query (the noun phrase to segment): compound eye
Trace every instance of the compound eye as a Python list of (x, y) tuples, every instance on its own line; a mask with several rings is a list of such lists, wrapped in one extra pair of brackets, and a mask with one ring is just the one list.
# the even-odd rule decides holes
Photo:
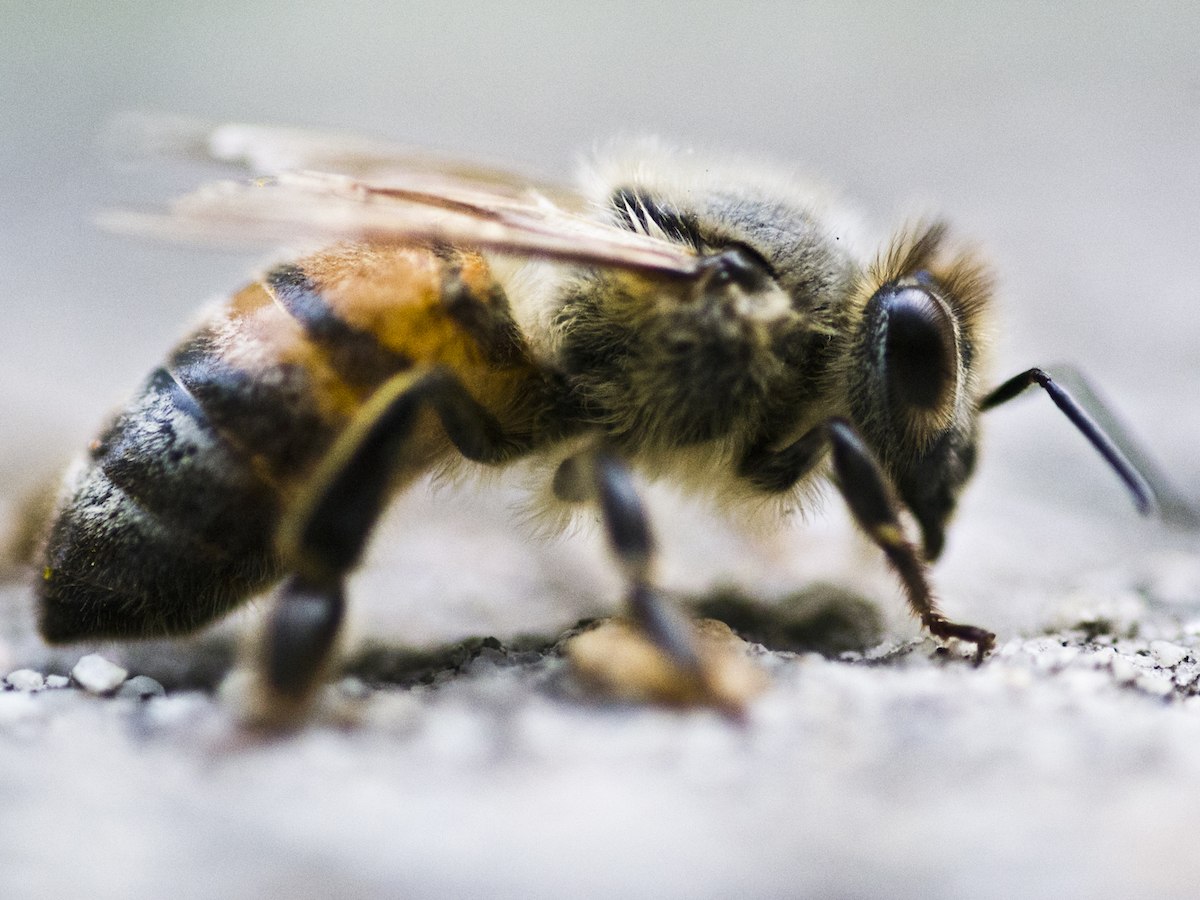
[(764, 258), (756, 251), (746, 245), (734, 245), (706, 258), (701, 264), (701, 269), (706, 273), (708, 284), (719, 286), (735, 285), (745, 292), (750, 293), (761, 291), (767, 288), (774, 278), (774, 273)]
[(946, 410), (954, 395), (957, 380), (958, 360), (957, 343), (953, 323), (946, 307), (923, 285), (886, 287), (879, 297), (886, 316), (885, 361), (889, 394), (892, 402), (903, 408), (936, 414)]

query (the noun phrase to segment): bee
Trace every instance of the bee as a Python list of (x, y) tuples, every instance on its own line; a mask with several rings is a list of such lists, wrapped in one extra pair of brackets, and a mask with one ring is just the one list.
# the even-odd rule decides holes
[(994, 646), (994, 633), (943, 615), (928, 579), (960, 493), (975, 468), (980, 414), (1040, 385), (1121, 478), (1144, 513), (1155, 503), (1152, 488), (1119, 447), (1133, 445), (1095, 399), (1085, 406), (1044, 370), (1033, 367), (992, 389), (985, 384), (994, 280), (978, 254), (955, 243), (941, 221), (904, 226), (876, 253), (862, 247), (852, 220), (821, 192), (787, 175), (643, 145), (595, 166), (577, 191), (526, 181), (500, 171), (448, 165), (383, 148), (249, 126), (223, 126), (204, 137), (206, 155), (247, 165), (268, 177), (207, 185), (162, 213), (122, 213), (109, 221), (118, 227), (191, 239), (309, 241), (321, 247), (272, 268), (219, 305), (168, 355), (67, 474), (45, 545), (38, 597), (41, 633), (52, 642), (183, 634), (210, 624), (252, 596), (276, 587), (258, 662), (264, 720), (300, 714), (330, 666), (345, 604), (345, 586), (390, 498), (424, 473), (533, 462), (563, 509), (593, 504), (625, 583), (627, 617), (706, 703), (729, 705), (691, 623), (654, 582), (655, 543), (636, 478), (671, 478), (740, 506), (796, 506), (821, 480), (832, 480), (860, 528), (889, 561), (917, 618), (935, 639), (973, 644), (978, 659)]

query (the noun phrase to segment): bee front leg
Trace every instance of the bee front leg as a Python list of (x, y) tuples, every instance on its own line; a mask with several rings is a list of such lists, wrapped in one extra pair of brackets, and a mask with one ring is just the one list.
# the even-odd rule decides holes
[(954, 638), (975, 644), (977, 662), (994, 646), (995, 635), (984, 629), (951, 621), (940, 611), (927, 577), (927, 564), (918, 549), (906, 536), (899, 515), (899, 505), (877, 460), (849, 422), (835, 417), (807, 432), (791, 445), (777, 452), (755, 447), (743, 460), (741, 474), (764, 490), (785, 491), (815, 467), (830, 447), (837, 486), (858, 525), (883, 552), (903, 585), (909, 605), (927, 630), (940, 640)]
[(328, 669), (343, 617), (345, 577), (355, 568), (399, 479), (421, 468), (421, 454), (415, 446), (415, 425), (422, 411), (432, 409), (453, 446), (471, 461), (500, 463), (526, 450), (527, 442), (505, 433), (496, 419), (471, 396), (453, 374), (443, 369), (417, 369), (400, 374), (379, 389), (333, 446), (281, 528), (277, 541), (285, 570), (291, 573), (280, 589), (266, 628), (258, 669), (259, 682), (251, 699), (250, 718), (261, 724), (276, 726), (296, 722), (311, 703), (314, 691)]
[(909, 605), (927, 630), (934, 636), (943, 640), (954, 638), (976, 645), (976, 663), (995, 645), (995, 635), (984, 629), (950, 621), (940, 612), (926, 575), (927, 564), (914, 544), (908, 540), (898, 516), (899, 506), (876, 459), (849, 423), (840, 419), (832, 419), (825, 425), (833, 450), (833, 461), (838, 487), (858, 524), (884, 553), (903, 584)]

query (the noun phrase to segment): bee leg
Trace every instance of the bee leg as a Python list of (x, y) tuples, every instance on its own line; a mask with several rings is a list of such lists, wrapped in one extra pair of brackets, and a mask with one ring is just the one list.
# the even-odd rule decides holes
[(839, 489), (858, 524), (884, 553), (903, 584), (909, 605), (929, 632), (940, 640), (955, 638), (975, 644), (977, 663), (995, 645), (995, 635), (983, 629), (950, 621), (940, 612), (926, 575), (926, 563), (915, 545), (907, 539), (898, 516), (898, 507), (877, 460), (849, 423), (841, 419), (832, 419), (825, 426), (833, 451), (833, 463)]
[(432, 408), (451, 443), (469, 460), (498, 463), (524, 450), (528, 442), (505, 434), (493, 416), (474, 400), (454, 375), (443, 369), (420, 369), (402, 373), (379, 389), (321, 463), (304, 494), (285, 521), (277, 540), (286, 571), (292, 572), (281, 588), (267, 626), (260, 667), (262, 697), (253, 699), (251, 716), (264, 724), (284, 724), (301, 716), (329, 663), (344, 614), (344, 580), (359, 562), (373, 529), (392, 494), (397, 477), (413, 470), (414, 425), (425, 408)]
[(829, 442), (825, 427), (821, 426), (808, 431), (791, 444), (777, 451), (762, 445), (751, 448), (741, 461), (739, 473), (760, 489), (772, 493), (779, 493), (791, 489), (800, 479), (814, 468), (828, 452)]
[(950, 621), (940, 612), (926, 575), (926, 563), (917, 548), (906, 537), (898, 513), (899, 506), (876, 459), (848, 421), (835, 418), (812, 429), (792, 444), (776, 452), (759, 446), (751, 450), (742, 461), (740, 473), (763, 490), (786, 491), (814, 467), (831, 447), (838, 487), (857, 523), (884, 553), (903, 584), (909, 604), (927, 630), (938, 639), (956, 638), (975, 644), (977, 661), (994, 645), (995, 635), (983, 629)]
[(605, 692), (630, 700), (653, 700), (683, 706), (708, 705), (736, 718), (762, 686), (757, 674), (734, 649), (738, 642), (728, 633), (724, 639), (699, 631), (696, 624), (653, 584), (652, 571), (656, 547), (648, 520), (627, 463), (606, 446), (598, 445), (566, 460), (555, 474), (553, 490), (560, 499), (576, 502), (595, 501), (599, 505), (609, 545), (627, 582), (626, 606), (634, 631), (617, 629), (596, 637), (604, 660), (587, 662), (594, 652), (584, 650), (585, 636), (577, 638), (569, 653), (584, 681), (603, 682)]
[(656, 547), (643, 506), (626, 463), (608, 448), (600, 446), (566, 460), (555, 474), (553, 490), (561, 499), (577, 502), (595, 500), (599, 505), (609, 545), (628, 584), (626, 604), (631, 619), (653, 643), (685, 671), (694, 674), (702, 669), (691, 620), (651, 584), (651, 570)]
[[(331, 654), (344, 615), (344, 594), (341, 579), (320, 583), (295, 574), (280, 588), (268, 622), (262, 662), (262, 673), (270, 698), (263, 711), (270, 716), (291, 719), (305, 708)], [(260, 713), (256, 718), (262, 720), (268, 717)]]

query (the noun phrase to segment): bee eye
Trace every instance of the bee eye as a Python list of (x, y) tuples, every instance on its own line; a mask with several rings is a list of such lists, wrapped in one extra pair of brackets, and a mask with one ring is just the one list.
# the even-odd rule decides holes
[(764, 258), (756, 251), (746, 245), (734, 245), (708, 257), (701, 264), (701, 271), (706, 274), (708, 284), (721, 286), (733, 284), (749, 293), (760, 291), (766, 288), (774, 278), (774, 272)]
[(928, 286), (886, 286), (877, 296), (885, 316), (886, 330), (884, 353), (889, 395), (894, 403), (905, 408), (934, 411), (941, 409), (954, 389), (957, 378), (957, 346), (953, 324), (946, 309), (934, 296)]

